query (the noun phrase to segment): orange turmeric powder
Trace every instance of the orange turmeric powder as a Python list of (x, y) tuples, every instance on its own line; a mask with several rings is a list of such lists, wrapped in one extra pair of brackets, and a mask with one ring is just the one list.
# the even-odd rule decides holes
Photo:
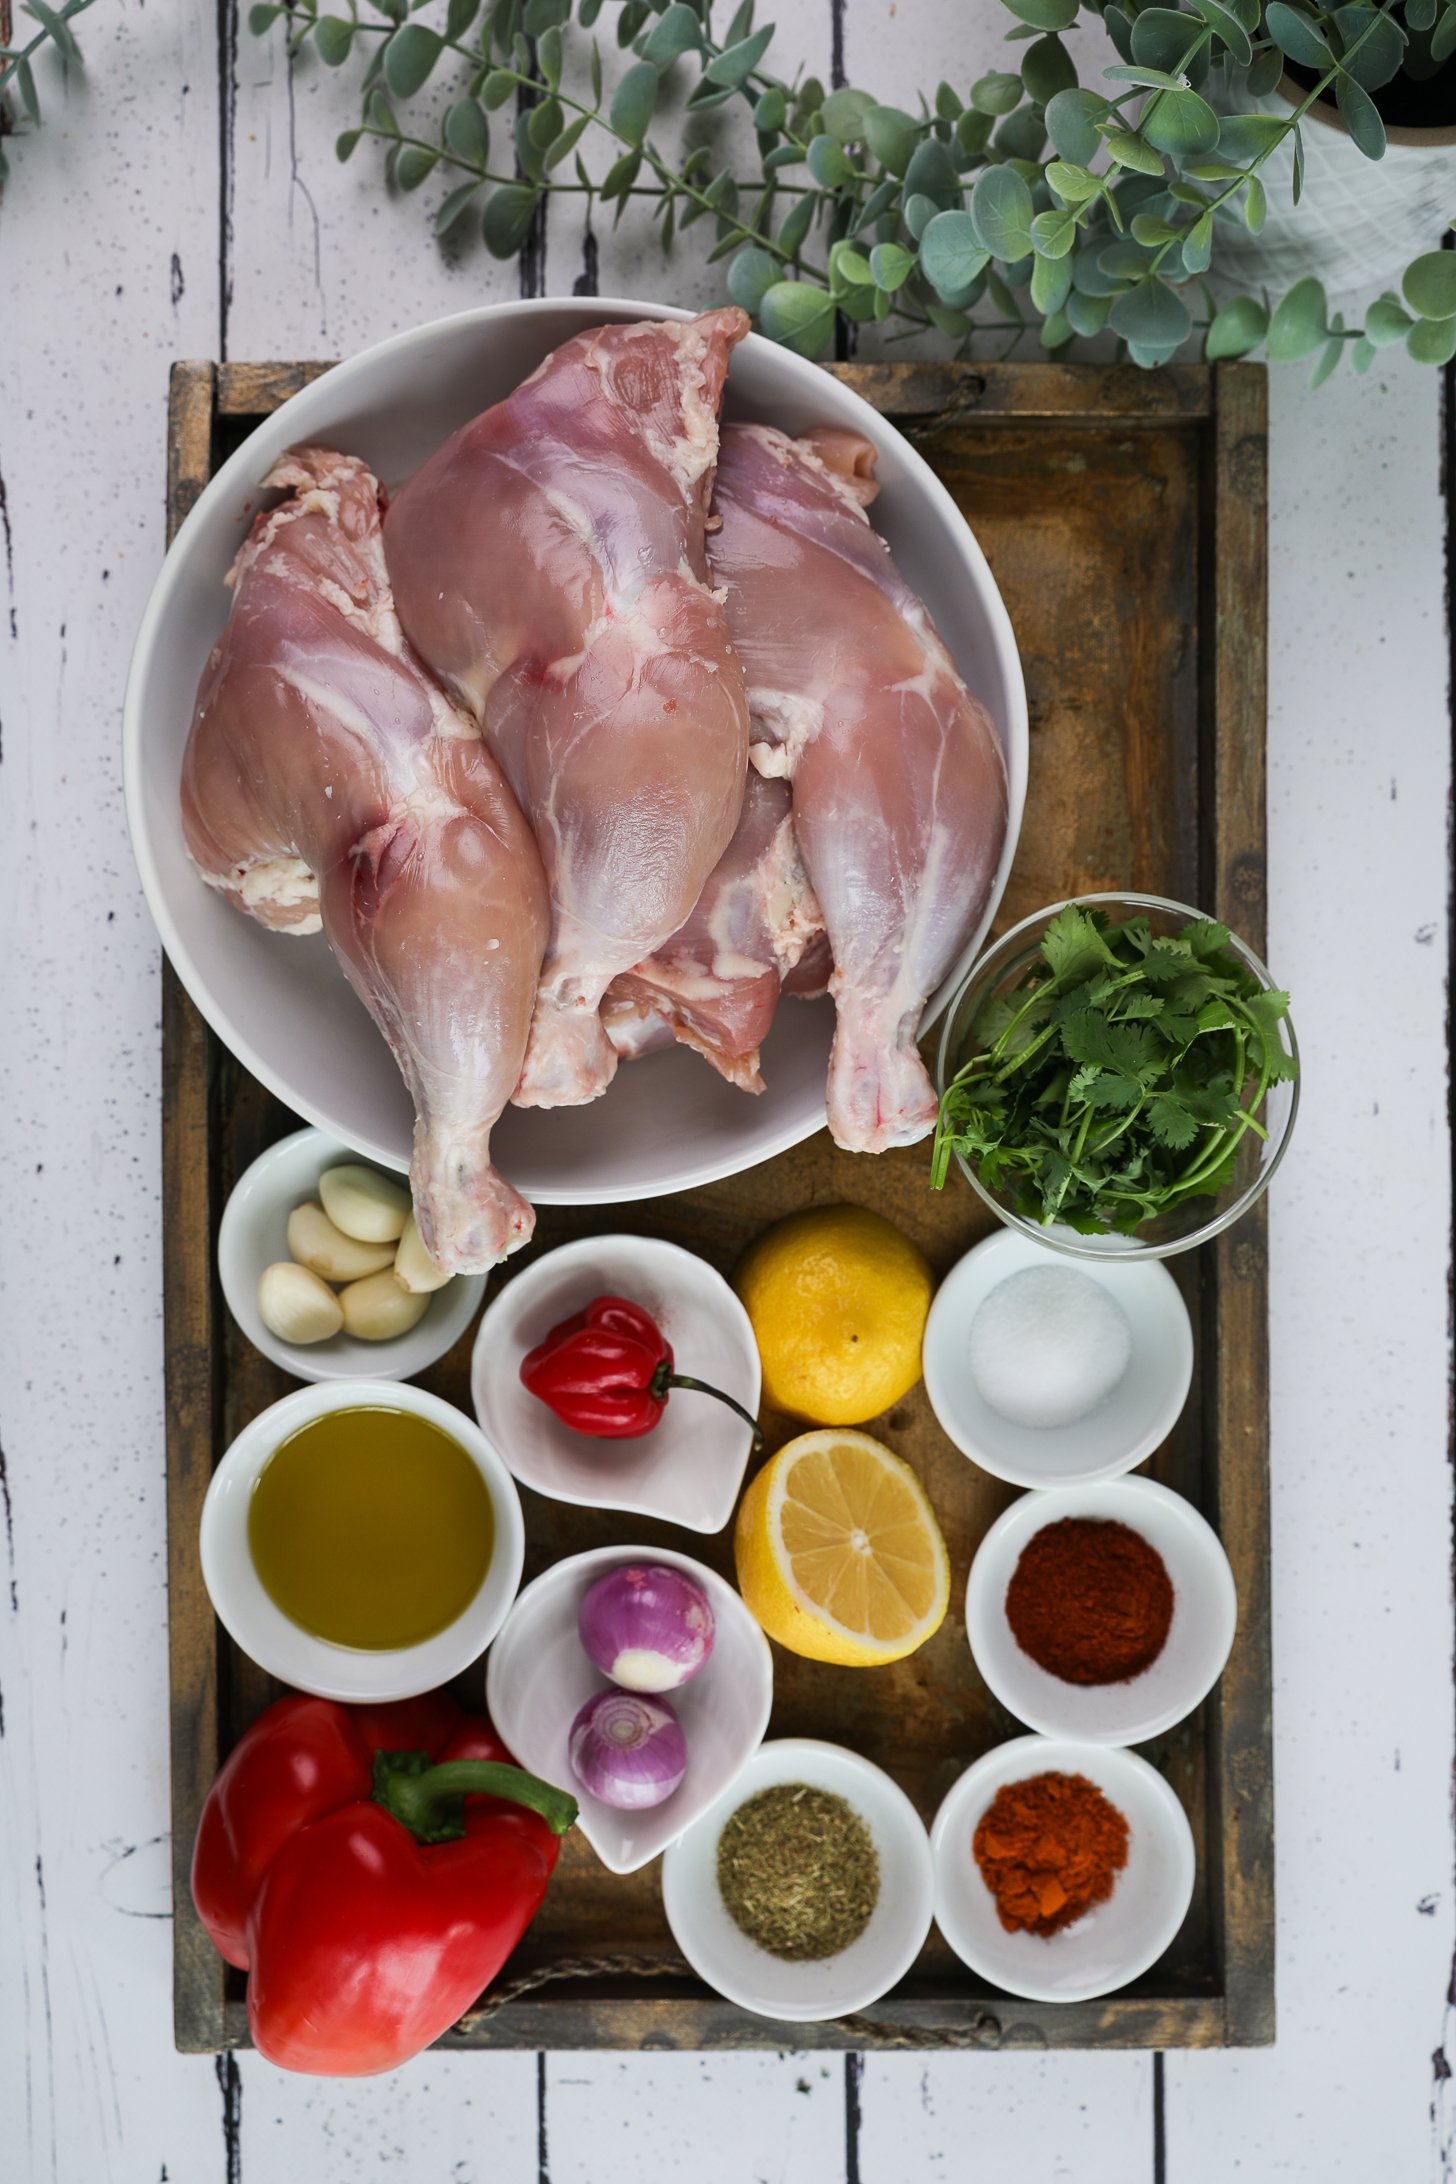
[(1116, 1873), (1126, 1864), (1130, 1829), (1124, 1817), (1085, 1776), (1050, 1772), (1002, 1787), (978, 1823), (973, 1840), (974, 1855), (996, 1902), (1001, 1925), (1009, 1932), (1023, 1930), (1047, 1936), (1072, 1923), (1112, 1894)]

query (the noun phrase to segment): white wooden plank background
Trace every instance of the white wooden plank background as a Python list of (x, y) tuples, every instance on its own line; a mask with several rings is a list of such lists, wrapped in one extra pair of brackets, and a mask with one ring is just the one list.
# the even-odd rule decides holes
[[(186, 2180), (186, 2184), (341, 2184), (378, 2173), (447, 2184), (622, 2184), (687, 2170), (713, 2184), (887, 2184), (1010, 2172), (1023, 2184), (1225, 2184), (1229, 2178), (1449, 2179), (1454, 2139), (1442, 2072), (1452, 1955), (1450, 1490), (1446, 1413), (1449, 1181), (1445, 1075), (1450, 737), (1439, 382), (1396, 362), (1308, 397), (1297, 372), (1272, 379), (1271, 958), (1293, 988), (1307, 1071), (1298, 1140), (1272, 1198), (1280, 2042), (1265, 2054), (915, 2057), (432, 2056), (387, 2082), (334, 2086), (291, 2079), (256, 2059), (179, 2059), (170, 2036), (156, 945), (131, 869), (121, 813), (118, 738), (125, 656), (161, 551), (165, 369), (172, 356), (342, 354), (423, 317), (516, 291), (521, 272), (430, 241), (430, 194), (388, 205), (363, 149), (340, 169), (331, 140), (352, 115), (348, 85), (249, 37), (236, 0), (103, 0), (84, 22), (88, 78), (49, 85), (47, 131), (21, 149), (0, 220), (0, 1123), (6, 1182), (0, 1251), (0, 2140), (5, 2184)], [(848, 76), (888, 98), (994, 65), (1003, 19), (990, 0), (783, 0), (779, 48), (829, 77), (837, 22)], [(667, 267), (626, 226), (598, 237), (599, 291), (713, 297), (692, 236)], [(554, 207), (539, 278), (564, 291), (585, 272), (580, 219)]]

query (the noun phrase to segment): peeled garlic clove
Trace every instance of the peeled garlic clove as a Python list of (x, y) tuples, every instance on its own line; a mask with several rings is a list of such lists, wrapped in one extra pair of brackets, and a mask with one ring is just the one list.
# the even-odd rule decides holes
[(338, 1229), (319, 1204), (309, 1202), (296, 1206), (287, 1223), (287, 1242), (292, 1259), (326, 1281), (342, 1283), (360, 1279), (392, 1265), (395, 1248), (388, 1243), (364, 1243)]
[(319, 1179), (319, 1194), (325, 1213), (337, 1228), (352, 1239), (370, 1243), (394, 1242), (401, 1236), (412, 1209), (409, 1190), (362, 1164), (347, 1164), (326, 1171)]
[(345, 1323), (345, 1315), (335, 1294), (317, 1274), (290, 1260), (269, 1265), (260, 1277), (258, 1291), (259, 1312), (265, 1326), (281, 1340), (297, 1347), (321, 1342), (338, 1333)]
[(428, 1294), (443, 1288), (452, 1277), (437, 1267), (423, 1246), (415, 1217), (412, 1211), (401, 1237), (393, 1264), (394, 1275), (407, 1291), (416, 1294)]
[(341, 1291), (338, 1299), (345, 1331), (354, 1338), (369, 1341), (384, 1341), (406, 1333), (418, 1323), (429, 1306), (429, 1295), (411, 1293), (402, 1286), (390, 1269), (351, 1283)]

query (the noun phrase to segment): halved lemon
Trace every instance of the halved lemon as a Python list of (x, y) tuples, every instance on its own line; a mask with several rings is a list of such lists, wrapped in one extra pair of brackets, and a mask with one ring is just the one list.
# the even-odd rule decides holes
[(735, 1530), (736, 1569), (742, 1597), (766, 1633), (800, 1656), (850, 1666), (874, 1666), (902, 1658), (919, 1648), (943, 1621), (949, 1600), (950, 1560), (932, 1508), (916, 1473), (889, 1449), (862, 1432), (831, 1429), (804, 1434), (779, 1451), (756, 1476), (741, 1502)]

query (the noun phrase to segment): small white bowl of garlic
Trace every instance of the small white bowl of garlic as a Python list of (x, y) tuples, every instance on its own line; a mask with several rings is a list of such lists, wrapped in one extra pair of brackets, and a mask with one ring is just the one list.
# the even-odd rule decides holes
[(441, 1279), (422, 1249), (402, 1178), (373, 1167), (328, 1133), (308, 1127), (274, 1143), (246, 1170), (227, 1201), (218, 1233), (219, 1276), (227, 1306), (250, 1343), (287, 1372), (306, 1381), (367, 1378), (407, 1379), (438, 1360), (469, 1327), (485, 1293), (484, 1274)]

